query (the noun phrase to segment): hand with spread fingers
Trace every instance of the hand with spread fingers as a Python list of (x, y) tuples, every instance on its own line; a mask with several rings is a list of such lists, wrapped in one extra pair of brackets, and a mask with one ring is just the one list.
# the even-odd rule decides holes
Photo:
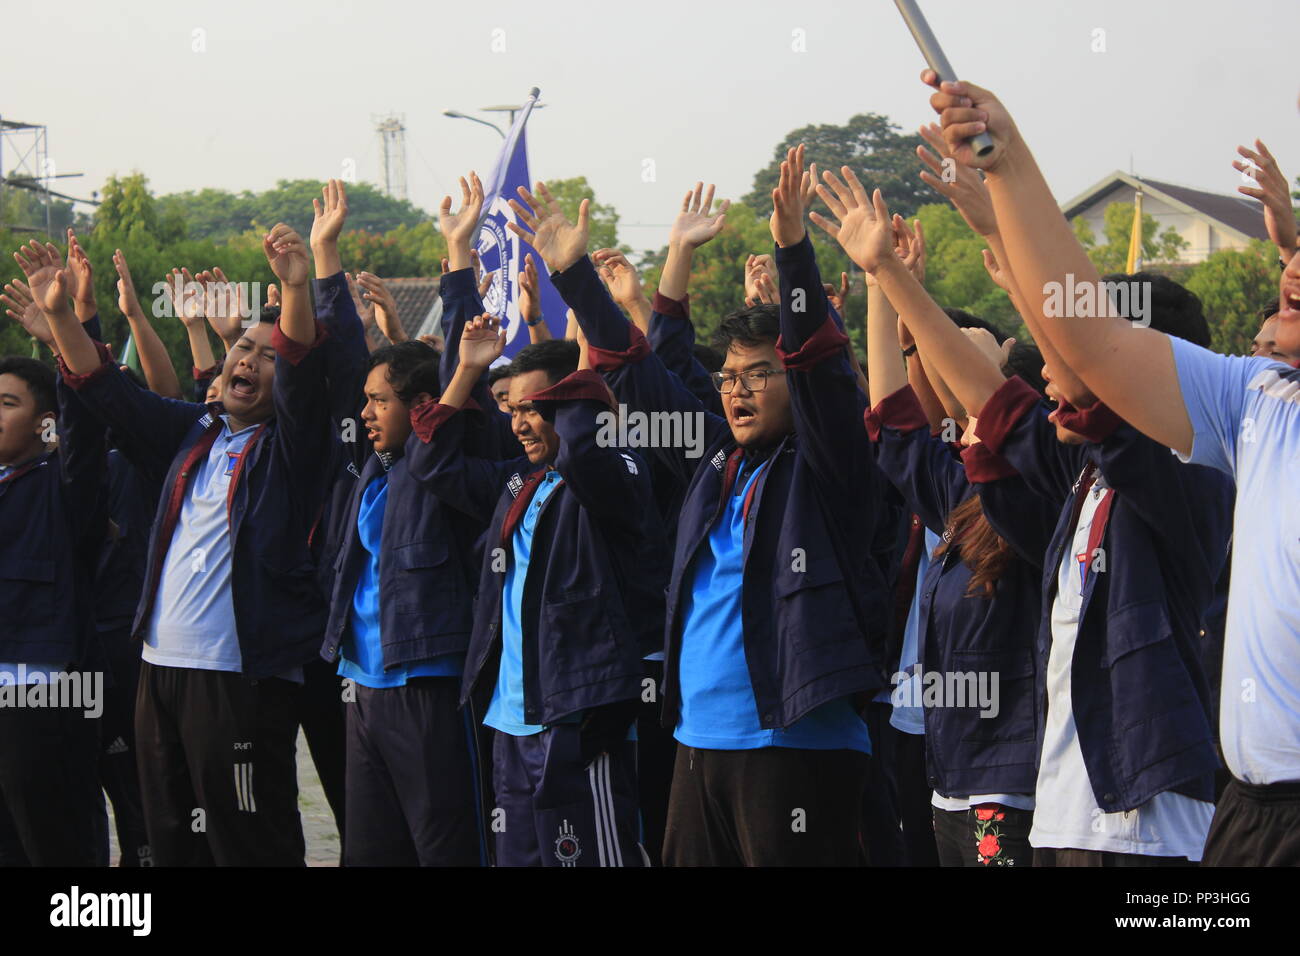
[(4, 304), (7, 315), (21, 326), (32, 337), (49, 348), (53, 348), (54, 340), (47, 321), (41, 308), (36, 304), (28, 287), (22, 280), (15, 280), (4, 285), (4, 294), (0, 294), (0, 303)]
[(538, 252), (549, 272), (563, 272), (586, 255), (590, 225), (589, 200), (584, 198), (580, 204), (576, 223), (570, 223), (564, 215), (558, 202), (542, 181), (536, 184), (537, 197), (523, 186), (517, 187), (520, 200), (512, 199), (508, 202), (522, 223), (531, 233), (515, 223), (507, 223), (508, 228), (531, 245)]
[(1289, 262), (1297, 249), (1297, 226), (1288, 180), (1281, 171), (1276, 160), (1262, 141), (1257, 139), (1254, 151), (1244, 146), (1238, 146), (1238, 152), (1244, 159), (1233, 161), (1233, 167), (1256, 182), (1257, 186), (1239, 186), (1238, 191), (1263, 202), (1265, 223), (1270, 238), (1278, 248), (1281, 259)]
[[(781, 162), (778, 186), (772, 190), (773, 211), (768, 224), (774, 240), (779, 247), (785, 248), (799, 244), (807, 234), (804, 224), (805, 209), (803, 190), (805, 179), (804, 160), (805, 146), (801, 144), (787, 151), (787, 157)], [(820, 196), (821, 191), (819, 186), (817, 191)]]
[(357, 273), (356, 282), (361, 290), (361, 297), (370, 306), (373, 313), (373, 320), (383, 334), (394, 344), (405, 341), (409, 338), (401, 324), (395, 299), (391, 291), (377, 275), (369, 272)]
[(74, 271), (66, 264), (62, 255), (52, 243), (41, 243), (33, 240), (13, 254), (15, 259), (24, 274), (33, 300), (47, 316), (61, 315), (70, 310), (68, 301), (77, 281)]
[(940, 128), (936, 123), (920, 126), (919, 132), (933, 150), (918, 145), (916, 153), (929, 169), (920, 171), (921, 180), (948, 199), (971, 228), (979, 235), (986, 236), (997, 231), (997, 223), (990, 194), (979, 171), (956, 161)]
[(718, 235), (725, 223), (725, 217), (730, 205), (730, 200), (722, 200), (716, 210), (712, 211), (715, 187), (712, 183), (706, 187), (703, 182), (698, 182), (686, 195), (669, 233), (669, 246), (683, 246), (693, 249), (700, 247)]
[(438, 216), (439, 228), (446, 240), (448, 248), (448, 264), (443, 271), (457, 271), (471, 266), (471, 254), (485, 197), (482, 184), (476, 173), (471, 170), (468, 180), (461, 176), (459, 180), (462, 194), (461, 209), (456, 213), (451, 213), (452, 197), (445, 196), (440, 205)]
[(480, 371), (489, 367), (503, 352), (506, 340), (506, 332), (502, 330), (500, 320), (489, 313), (484, 313), (466, 323), (460, 339), (459, 352), (460, 368)]
[[(826, 184), (819, 184), (818, 193), (829, 208), (834, 220), (817, 213), (810, 214), (812, 221), (838, 242), (851, 259), (869, 275), (875, 272), (884, 261), (911, 255), (904, 221), (898, 216), (891, 217), (879, 188), (870, 197), (848, 166), (841, 168), (844, 182), (827, 170), (823, 175)], [(901, 246), (906, 250), (901, 254), (895, 252), (896, 246)]]

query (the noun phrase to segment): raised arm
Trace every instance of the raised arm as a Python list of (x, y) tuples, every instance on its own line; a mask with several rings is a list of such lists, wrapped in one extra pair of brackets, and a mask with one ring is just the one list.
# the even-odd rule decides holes
[[(1183, 396), (1171, 346), (1166, 335), (1116, 316), (1056, 316), (1057, 305), (1065, 288), (1092, 288), (1095, 300), (1108, 301), (1097, 272), (1056, 203), (1033, 156), (1005, 108), (991, 92), (968, 83), (943, 83), (940, 87), (933, 71), (924, 71), (922, 80), (939, 89), (931, 97), (931, 105), (940, 115), (946, 140), (957, 162), (984, 169), (1010, 268), (1029, 308), (1052, 317), (1043, 323), (1046, 335), (1065, 362), (1093, 392), (1125, 420), (1163, 444), (1187, 455), (1192, 451), (1192, 425)], [(977, 157), (966, 139), (983, 131), (993, 139), (994, 149), (985, 157)]]
[[(151, 390), (167, 398), (182, 399), (183, 394), (177, 373), (165, 346), (140, 305), (124, 254), (119, 249), (114, 252), (113, 260), (117, 275), (118, 307), (128, 322), (146, 382)], [(86, 271), (85, 282), (89, 282), (89, 263), (78, 243), (75, 247)], [(207, 367), (212, 364), (210, 348), (208, 354), (209, 361), (206, 366), (195, 363), (195, 367)], [(197, 321), (201, 325), (201, 316)]]
[(535, 263), (531, 254), (526, 254), (523, 269), (518, 272), (520, 318), (526, 323), (531, 345), (552, 339), (552, 335), (542, 313), (540, 293), (538, 287), (538, 278)]
[(652, 307), (644, 292), (639, 274), (623, 253), (615, 248), (598, 249), (590, 256), (601, 278), (614, 301), (626, 312), (633, 323), (650, 340), (653, 348), (655, 343), (655, 334), (652, 322)]

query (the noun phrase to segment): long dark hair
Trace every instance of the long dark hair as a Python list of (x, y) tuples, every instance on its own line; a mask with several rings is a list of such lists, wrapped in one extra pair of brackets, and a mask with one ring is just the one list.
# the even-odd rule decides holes
[(956, 549), (971, 572), (971, 578), (965, 596), (992, 598), (996, 584), (1014, 558), (1012, 548), (992, 527), (984, 514), (980, 495), (973, 494), (951, 511), (948, 517), (944, 537), (933, 556), (938, 559), (951, 550)]

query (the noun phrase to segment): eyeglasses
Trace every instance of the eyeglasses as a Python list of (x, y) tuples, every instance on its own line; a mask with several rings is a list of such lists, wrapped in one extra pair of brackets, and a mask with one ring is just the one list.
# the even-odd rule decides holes
[(717, 390), (723, 394), (729, 394), (733, 389), (738, 378), (745, 388), (751, 392), (759, 392), (765, 389), (767, 380), (771, 376), (784, 375), (786, 370), (768, 369), (755, 369), (745, 371), (738, 374), (722, 372), (715, 372), (710, 374), (710, 379)]

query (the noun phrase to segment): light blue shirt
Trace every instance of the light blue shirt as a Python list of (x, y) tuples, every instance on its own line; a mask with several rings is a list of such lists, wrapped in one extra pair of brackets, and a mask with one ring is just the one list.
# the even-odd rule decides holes
[(1217, 468), (1233, 476), (1237, 485), (1230, 590), (1226, 622), (1220, 707), (1220, 734), (1225, 763), (1236, 778), (1255, 785), (1300, 780), (1300, 495), (1295, 487), (1300, 474), (1300, 372), (1269, 359), (1223, 356), (1171, 338), (1181, 389), (1195, 436), (1188, 461)]
[[(915, 588), (907, 617), (897, 673), (908, 675), (892, 689), (893, 700), (902, 701), (921, 701), (923, 697), (923, 669), (920, 644), (920, 607), (922, 596), (922, 585), (930, 565), (931, 555), (942, 539), (927, 527), (923, 529), (923, 549), (918, 561)], [(924, 707), (895, 703), (890, 718), (891, 725), (902, 732), (915, 735), (924, 735)]]
[(674, 737), (684, 745), (707, 749), (741, 750), (774, 747), (823, 750), (850, 749), (871, 753), (867, 727), (847, 697), (825, 703), (786, 728), (762, 729), (744, 648), (741, 602), (744, 550), (744, 502), (767, 463), (757, 466), (727, 503), (696, 560), (693, 585), (685, 601), (679, 676), (682, 703)]
[(560, 476), (554, 469), (546, 471), (512, 537), (513, 561), (506, 575), (502, 604), (502, 650), (495, 690), (484, 720), (485, 724), (512, 736), (526, 736), (542, 732), (544, 726), (528, 724), (524, 716), (524, 682), (522, 652), (523, 639), (522, 612), (524, 588), (528, 573), (531, 545), (538, 518), (545, 502), (559, 485)]
[(365, 552), (365, 559), (354, 592), (348, 630), (340, 650), (339, 675), (368, 688), (387, 688), (404, 686), (410, 678), (429, 676), (457, 676), (463, 671), (463, 654), (441, 655), (429, 660), (412, 662), (385, 671), (383, 657), (380, 604), (380, 558), (388, 492), (388, 477), (386, 473), (376, 477), (364, 490), (358, 511), (357, 528), (359, 542)]
[(227, 500), (237, 461), (257, 427), (252, 425), (234, 434), (229, 429), (229, 417), (222, 415), (224, 426), (191, 479), (165, 559), (141, 658), (154, 665), (211, 670), (241, 672), (242, 666), (231, 588), (231, 542)]

